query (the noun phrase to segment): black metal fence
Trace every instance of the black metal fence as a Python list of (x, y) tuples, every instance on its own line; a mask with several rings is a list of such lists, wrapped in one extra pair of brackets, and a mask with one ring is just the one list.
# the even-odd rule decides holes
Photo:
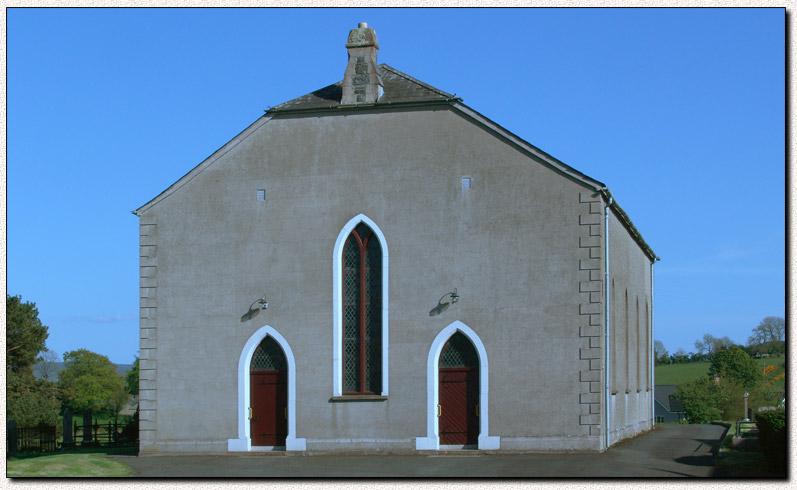
[(76, 421), (73, 422), (72, 441), (72, 446), (105, 446), (114, 445), (120, 443), (121, 428), (116, 420), (110, 421), (105, 424), (100, 424), (96, 421), (88, 425), (84, 424), (80, 424)]
[(43, 425), (35, 427), (16, 428), (16, 449), (20, 452), (39, 452), (54, 451), (58, 448), (56, 426), (50, 426)]
[(14, 420), (7, 420), (7, 456), (23, 453), (56, 451), (60, 449), (73, 449), (79, 447), (104, 447), (137, 444), (138, 430), (137, 418), (134, 423), (119, 423), (117, 419), (110, 420), (101, 424), (88, 413), (84, 414), (81, 424), (78, 420), (72, 420), (71, 413), (67, 412), (64, 417), (61, 431), (57, 425), (42, 425), (34, 427), (17, 427)]

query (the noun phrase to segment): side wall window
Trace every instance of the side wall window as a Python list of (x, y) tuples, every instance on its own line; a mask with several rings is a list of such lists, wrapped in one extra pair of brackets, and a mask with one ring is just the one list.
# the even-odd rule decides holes
[(624, 375), (625, 383), (625, 393), (630, 393), (631, 388), (630, 373), (631, 375), (630, 340), (629, 308), (628, 295), (628, 291), (626, 287), (625, 292), (624, 310), (625, 314), (624, 319), (625, 347), (625, 371)]
[(382, 387), (382, 252), (378, 237), (374, 233), (366, 224), (361, 221), (349, 235), (345, 243), (342, 256), (342, 294), (343, 340), (342, 373), (344, 394), (381, 394)]
[(615, 289), (615, 282), (612, 278), (611, 289), (611, 312), (610, 333), (612, 345), (612, 350), (610, 354), (611, 358), (611, 390), (612, 394), (616, 394), (618, 390), (618, 377), (619, 361), (618, 363), (620, 349), (617, 332), (619, 331), (616, 322), (617, 315), (616, 314), (617, 305)]
[(646, 298), (645, 303), (645, 324), (646, 340), (645, 349), (646, 355), (645, 370), (646, 388), (649, 392), (651, 388), (651, 375), (650, 371), (651, 365), (650, 358), (652, 346), (652, 337), (650, 329), (650, 319), (649, 308), (648, 303)]

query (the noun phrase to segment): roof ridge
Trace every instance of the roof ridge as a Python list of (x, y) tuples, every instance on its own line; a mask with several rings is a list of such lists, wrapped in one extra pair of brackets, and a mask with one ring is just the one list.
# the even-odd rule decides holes
[(378, 68), (387, 70), (416, 84), (447, 98), (455, 98), (457, 95), (448, 93), (430, 85), (419, 80), (385, 63), (381, 63), (383, 64), (378, 65)]

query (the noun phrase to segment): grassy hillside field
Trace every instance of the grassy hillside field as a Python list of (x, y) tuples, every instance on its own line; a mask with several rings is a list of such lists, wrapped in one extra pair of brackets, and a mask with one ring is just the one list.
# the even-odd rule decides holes
[[(656, 385), (678, 385), (695, 379), (707, 374), (709, 369), (710, 363), (707, 361), (703, 362), (698, 362), (655, 366), (654, 372)], [(786, 361), (785, 357), (757, 359), (763, 369), (769, 365), (774, 365), (776, 369), (766, 379), (773, 382), (774, 388), (785, 391), (785, 367)]]

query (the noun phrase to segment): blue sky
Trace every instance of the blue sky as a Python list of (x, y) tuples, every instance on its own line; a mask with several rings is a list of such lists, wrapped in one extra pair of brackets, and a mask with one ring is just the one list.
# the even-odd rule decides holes
[(656, 265), (655, 336), (670, 350), (694, 350), (694, 341), (706, 333), (743, 343), (764, 316), (785, 316), (785, 13), (783, 9), (676, 9), (454, 10), (334, 9), (330, 10), (146, 9), (8, 9), (7, 18), (7, 292), (37, 303), (42, 321), (49, 327), (48, 347), (59, 354), (83, 347), (108, 356), (115, 363), (131, 363), (138, 351), (138, 221), (130, 212), (152, 199), (273, 106), (340, 80), (346, 65), (346, 34), (363, 20), (376, 29), (380, 44), (379, 60), (463, 99), (464, 103), (567, 164), (607, 184), (662, 261)]

